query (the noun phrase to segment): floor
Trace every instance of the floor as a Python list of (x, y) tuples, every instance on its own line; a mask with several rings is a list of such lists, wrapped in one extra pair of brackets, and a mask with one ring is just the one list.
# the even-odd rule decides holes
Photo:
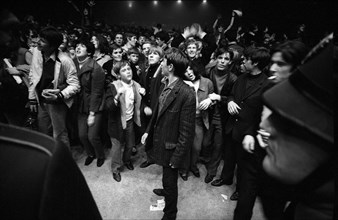
[[(155, 188), (161, 188), (161, 183), (162, 167), (156, 165), (152, 165), (146, 168), (140, 168), (139, 165), (144, 161), (146, 156), (142, 146), (136, 155), (132, 158), (135, 169), (131, 171), (125, 168), (121, 173), (122, 178), (122, 182), (116, 182), (113, 178), (110, 169), (109, 151), (106, 152), (107, 159), (102, 167), (98, 168), (95, 161), (88, 166), (84, 166), (85, 154), (78, 149), (73, 150), (73, 156), (85, 177), (100, 211), (103, 219), (160, 219), (163, 215), (163, 211), (150, 211), (150, 206), (156, 204), (158, 200), (163, 198), (156, 195), (151, 191)], [(233, 211), (237, 203), (229, 199), (234, 190), (234, 186), (227, 186), (215, 187), (203, 182), (206, 174), (205, 165), (199, 164), (201, 177), (197, 178), (190, 173), (188, 181), (183, 181), (179, 176), (178, 186), (179, 190), (177, 219), (218, 219), (227, 220), (233, 218)], [(257, 200), (254, 209), (253, 220), (260, 220), (264, 219), (259, 200)]]

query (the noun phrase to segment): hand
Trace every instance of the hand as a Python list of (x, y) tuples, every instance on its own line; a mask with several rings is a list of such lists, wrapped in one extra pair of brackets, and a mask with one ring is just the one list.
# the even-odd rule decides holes
[(221, 98), (220, 95), (219, 95), (215, 93), (211, 93), (213, 94), (209, 94), (209, 98), (213, 101), (220, 101)]
[(144, 133), (142, 137), (141, 138), (141, 144), (145, 144), (148, 136), (148, 133)]
[(14, 75), (21, 75), (22, 74), (16, 67), (13, 67), (5, 69), (7, 70), (9, 74)]
[(255, 142), (254, 137), (250, 135), (246, 135), (243, 140), (242, 142), (243, 148), (243, 149), (249, 153), (253, 153), (253, 152), (255, 148)]
[(146, 116), (148, 116), (152, 115), (152, 111), (150, 107), (146, 106), (144, 109), (144, 112)]
[(186, 39), (191, 35), (190, 28), (188, 25), (186, 28), (185, 26), (183, 33), (182, 34), (185, 39)]
[(241, 110), (241, 109), (234, 101), (230, 101), (228, 104), (228, 110), (231, 115), (239, 114), (239, 110)]
[(43, 96), (46, 100), (50, 101), (54, 101), (58, 99), (58, 96), (56, 94), (52, 93), (48, 92), (50, 91), (43, 90), (42, 93), (42, 98)]
[(93, 124), (94, 126), (95, 119), (95, 115), (93, 115), (89, 114), (87, 120), (87, 124), (90, 128)]
[(146, 93), (145, 88), (139, 88), (139, 93), (144, 96)]
[(200, 102), (199, 109), (200, 110), (204, 110), (208, 109), (212, 102), (213, 101), (209, 98), (206, 99)]
[(37, 111), (37, 100), (29, 100), (29, 105), (30, 111), (36, 113)]
[(175, 169), (175, 168), (173, 164), (169, 163), (170, 168)]

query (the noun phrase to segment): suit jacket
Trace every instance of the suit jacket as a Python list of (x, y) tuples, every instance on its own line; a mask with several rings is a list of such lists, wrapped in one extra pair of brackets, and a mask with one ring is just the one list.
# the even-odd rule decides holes
[[(70, 108), (73, 103), (73, 97), (76, 93), (80, 91), (80, 84), (77, 76), (75, 64), (71, 58), (62, 52), (58, 52), (58, 56), (56, 58), (54, 72), (53, 89), (60, 89), (64, 99), (65, 104)], [(42, 73), (43, 61), (42, 53), (36, 47), (33, 52), (32, 62), (29, 75), (30, 80), (29, 93), (29, 99), (37, 100), (39, 103), (38, 96), (36, 93), (36, 87), (39, 82), (41, 78)]]
[(68, 148), (61, 143), (55, 141), (50, 137), (40, 133), (18, 127), (2, 124), (0, 123), (0, 193), (0, 207), (1, 215), (6, 219), (19, 219), (34, 220), (39, 219), (43, 220), (70, 219), (78, 220), (83, 219), (102, 219), (102, 218), (84, 177), (71, 155)]
[(89, 60), (83, 65), (81, 69), (79, 69), (79, 64), (76, 58), (74, 62), (76, 66), (81, 87), (81, 91), (78, 95), (78, 109), (80, 113), (84, 113), (88, 114), (89, 111), (96, 112), (102, 111), (104, 106), (104, 99), (103, 101), (104, 92), (105, 74), (101, 66), (93, 59), (89, 57)]
[(193, 88), (184, 83), (182, 79), (177, 79), (179, 80), (168, 95), (160, 112), (157, 104), (157, 106), (146, 131), (149, 134), (147, 139), (146, 148), (148, 155), (156, 164), (167, 167), (170, 163), (176, 168), (184, 168), (185, 160), (189, 160), (190, 155), (189, 153), (193, 143), (195, 130), (196, 104), (196, 97)]
[(230, 95), (228, 98), (228, 102), (233, 101), (241, 108), (238, 115), (230, 116), (227, 121), (225, 126), (225, 130), (226, 134), (230, 134), (232, 131), (232, 138), (237, 141), (241, 142), (245, 135), (251, 135), (255, 137), (256, 132), (258, 129), (261, 118), (262, 108), (263, 110), (263, 105), (261, 96), (265, 88), (268, 84), (267, 76), (262, 72), (258, 77), (256, 84), (246, 90), (247, 79), (249, 76), (248, 74), (244, 74), (239, 76), (233, 87)]

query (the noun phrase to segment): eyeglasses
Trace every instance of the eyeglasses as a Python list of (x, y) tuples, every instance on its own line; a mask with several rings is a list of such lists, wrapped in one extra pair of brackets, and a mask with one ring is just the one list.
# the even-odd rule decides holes
[(263, 129), (259, 129), (261, 130), (257, 130), (257, 134), (258, 133), (256, 137), (257, 137), (258, 142), (261, 147), (264, 148), (268, 146), (268, 142), (269, 138), (271, 135), (270, 133)]

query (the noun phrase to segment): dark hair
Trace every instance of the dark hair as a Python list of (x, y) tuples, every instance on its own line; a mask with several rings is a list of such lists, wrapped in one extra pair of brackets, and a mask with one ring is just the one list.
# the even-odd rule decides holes
[(95, 52), (95, 48), (94, 44), (87, 39), (79, 39), (76, 43), (76, 45), (81, 44), (82, 44), (87, 48), (87, 52), (91, 58), (93, 57)]
[[(186, 68), (190, 67), (192, 70), (195, 76), (195, 80), (197, 80), (201, 78), (201, 75), (205, 74), (204, 73), (203, 68), (202, 70), (201, 66), (197, 65), (199, 64), (193, 61), (189, 61), (188, 67)], [(204, 68), (203, 65), (202, 67)]]
[(128, 41), (128, 39), (133, 37), (133, 36), (137, 37), (138, 36), (134, 33), (128, 32), (129, 33), (125, 33), (125, 35), (124, 35), (126, 40)]
[(115, 50), (119, 49), (123, 50), (119, 45), (113, 44), (110, 46), (111, 53), (112, 52)]
[(46, 39), (50, 45), (51, 47), (55, 47), (56, 51), (60, 45), (63, 41), (63, 36), (55, 27), (49, 26), (42, 29), (39, 34), (40, 37)]
[(140, 53), (138, 49), (134, 47), (133, 47), (129, 49), (128, 48), (127, 55), (135, 54), (138, 54), (139, 56)]
[(219, 47), (215, 50), (215, 54), (214, 52), (216, 58), (221, 55), (225, 53), (229, 53), (230, 57), (230, 60), (233, 60), (234, 56), (234, 52), (228, 48), (226, 47)]
[(99, 34), (94, 34), (93, 37), (94, 35), (97, 39), (99, 43), (98, 45), (98, 49), (99, 49), (101, 53), (108, 54), (109, 54), (110, 50), (108, 41), (107, 40), (103, 35)]
[(280, 52), (285, 62), (292, 66), (292, 70), (294, 70), (297, 66), (301, 64), (301, 62), (307, 54), (309, 52), (309, 48), (303, 43), (301, 41), (293, 40), (291, 41), (287, 41), (283, 43), (278, 45), (274, 48), (272, 49), (271, 54), (272, 55), (277, 52)]
[(174, 47), (172, 47), (165, 51), (165, 57), (167, 60), (167, 64), (173, 64), (174, 68), (174, 75), (180, 77), (180, 78), (184, 78), (184, 74), (188, 66), (189, 61), (185, 53), (184, 53), (180, 50)]
[(170, 38), (168, 33), (163, 31), (161, 31), (157, 33), (156, 32), (155, 37), (160, 39), (161, 40), (165, 42), (168, 42)]
[(120, 61), (115, 63), (115, 65), (113, 65), (113, 71), (118, 75), (120, 75), (120, 72), (121, 68), (127, 65), (131, 66), (130, 65), (129, 61), (123, 60)]
[(267, 48), (261, 47), (257, 48), (253, 48), (249, 53), (247, 57), (248, 58), (253, 62), (251, 63), (257, 63), (257, 66), (259, 70), (263, 70), (270, 62), (270, 52)]

